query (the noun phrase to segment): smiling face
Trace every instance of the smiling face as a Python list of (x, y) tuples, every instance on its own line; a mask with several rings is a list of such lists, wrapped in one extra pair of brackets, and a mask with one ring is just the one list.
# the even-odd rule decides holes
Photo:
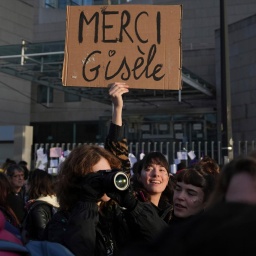
[(205, 205), (204, 198), (204, 193), (201, 187), (198, 187), (191, 184), (187, 184), (183, 182), (177, 182), (176, 186), (174, 190), (173, 200), (174, 206), (174, 214), (176, 217), (185, 218), (189, 217), (196, 214), (200, 212), (204, 209)]
[(162, 193), (165, 189), (168, 183), (169, 179), (169, 174), (165, 167), (164, 167), (159, 164), (151, 164), (146, 167), (146, 168), (142, 169), (139, 179), (141, 183), (142, 183), (144, 187), (151, 196), (151, 202), (157, 205), (160, 199)]

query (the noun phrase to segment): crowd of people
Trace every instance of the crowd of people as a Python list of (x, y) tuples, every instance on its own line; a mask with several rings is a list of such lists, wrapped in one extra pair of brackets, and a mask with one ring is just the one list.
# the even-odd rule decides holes
[[(0, 174), (0, 209), (6, 220), (5, 229), (12, 233), (24, 243), (31, 239), (36, 240), (43, 240), (60, 243), (66, 247), (77, 256), (90, 256), (167, 255), (215, 255), (219, 253), (224, 253), (228, 255), (248, 255), (250, 251), (256, 249), (254, 241), (256, 198), (256, 160), (254, 154), (234, 159), (220, 168), (216, 161), (210, 157), (206, 156), (179, 170), (175, 174), (171, 174), (169, 162), (161, 152), (149, 152), (140, 160), (134, 164), (131, 173), (131, 164), (129, 160), (127, 140), (124, 136), (124, 126), (122, 121), (123, 101), (123, 95), (129, 92), (129, 86), (124, 83), (113, 83), (109, 90), (109, 95), (112, 101), (112, 117), (108, 134), (103, 148), (96, 145), (82, 145), (74, 148), (65, 160), (60, 166), (57, 176), (52, 176), (44, 170), (37, 169), (29, 171), (24, 161), (17, 163), (9, 159), (2, 167), (3, 171)], [(112, 177), (119, 172), (124, 173), (130, 183), (127, 189), (118, 189), (113, 183)]]

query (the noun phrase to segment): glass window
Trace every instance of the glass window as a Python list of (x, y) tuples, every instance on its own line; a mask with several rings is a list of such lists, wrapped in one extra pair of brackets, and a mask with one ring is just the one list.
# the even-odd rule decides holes
[(45, 0), (45, 7), (48, 8), (58, 8), (58, 0)]
[(38, 85), (37, 88), (37, 102), (40, 103), (52, 103), (53, 101), (53, 88), (46, 86), (42, 85)]
[(58, 8), (62, 9), (66, 8), (67, 5), (73, 5), (71, 6), (80, 5), (91, 5), (93, 4), (93, 0), (45, 0), (45, 7), (48, 8)]

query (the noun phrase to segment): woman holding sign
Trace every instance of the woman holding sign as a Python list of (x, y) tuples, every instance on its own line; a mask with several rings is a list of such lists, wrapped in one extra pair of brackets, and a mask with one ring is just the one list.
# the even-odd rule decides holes
[[(110, 129), (105, 144), (105, 148), (93, 145), (83, 145), (73, 149), (65, 161), (61, 164), (58, 179), (57, 195), (60, 206), (60, 210), (48, 224), (45, 235), (47, 240), (61, 243), (70, 249), (76, 256), (113, 255), (118, 255), (120, 251), (131, 243), (135, 236), (131, 233), (134, 229), (142, 241), (149, 241), (165, 227), (166, 223), (160, 218), (151, 204), (138, 201), (132, 192), (131, 187), (118, 189), (112, 185), (112, 180), (108, 178), (117, 172), (117, 170), (130, 176), (130, 163), (128, 157), (128, 148), (126, 139), (122, 137), (123, 131), (122, 116), (123, 102), (122, 95), (128, 92), (128, 85), (121, 83), (115, 83), (110, 86), (109, 93), (113, 106), (112, 121), (110, 125)], [(129, 180), (125, 180), (128, 185)]]

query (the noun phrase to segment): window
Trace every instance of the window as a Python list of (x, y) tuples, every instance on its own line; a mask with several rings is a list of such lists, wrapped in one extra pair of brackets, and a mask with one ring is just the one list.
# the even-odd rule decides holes
[(42, 85), (38, 85), (37, 90), (37, 102), (40, 103), (52, 103), (53, 101), (53, 88), (46, 86)]
[(93, 5), (93, 0), (45, 0), (45, 8), (54, 8), (65, 9), (67, 5), (75, 6), (78, 5)]

